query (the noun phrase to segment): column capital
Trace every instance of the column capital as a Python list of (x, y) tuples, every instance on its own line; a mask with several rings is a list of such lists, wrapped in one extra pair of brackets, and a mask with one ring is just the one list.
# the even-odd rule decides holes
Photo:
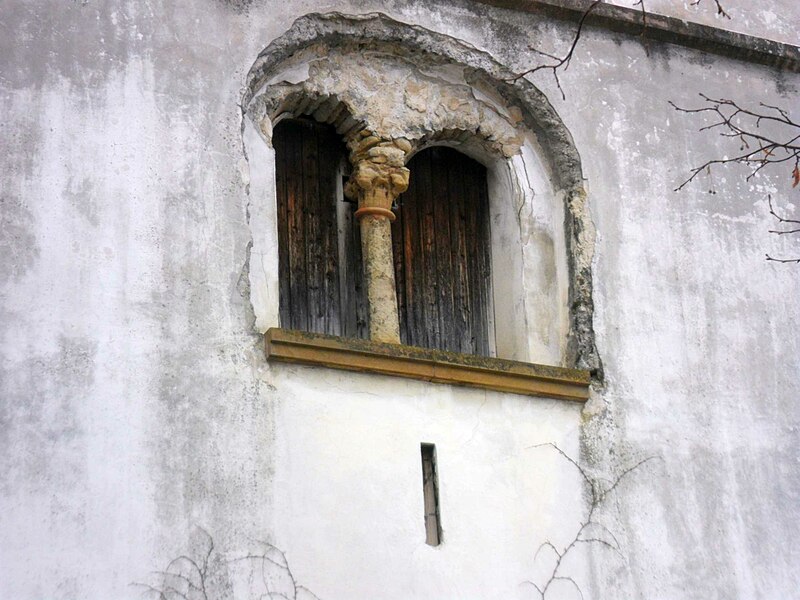
[(391, 210), (392, 205), (398, 196), (408, 188), (410, 171), (405, 166), (406, 155), (411, 149), (411, 144), (405, 138), (393, 139), (382, 139), (365, 130), (348, 140), (348, 144), (353, 171), (345, 188), (345, 195), (358, 200), (359, 208), (355, 215), (359, 218), (368, 215), (384, 216), (393, 222), (395, 217)]

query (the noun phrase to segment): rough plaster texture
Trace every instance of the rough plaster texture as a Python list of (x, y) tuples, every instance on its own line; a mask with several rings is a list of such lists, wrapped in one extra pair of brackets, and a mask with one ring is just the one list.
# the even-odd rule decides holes
[[(561, 48), (571, 35), (561, 24), (463, 2), (292, 1), (56, 2), (4, 2), (0, 54), (0, 473), (0, 598), (140, 598), (151, 573), (197, 545), (197, 525), (208, 530), (223, 555), (215, 564), (214, 597), (249, 598), (248, 579), (235, 584), (232, 563), (256, 537), (284, 548), (295, 576), (322, 598), (506, 598), (535, 596), (523, 583), (547, 569), (533, 554), (543, 540), (567, 544), (586, 508), (579, 478), (561, 458), (532, 445), (552, 441), (606, 479), (643, 456), (659, 457), (625, 480), (600, 516), (620, 541), (623, 556), (585, 544), (566, 568), (589, 598), (793, 598), (800, 587), (800, 477), (798, 470), (798, 269), (763, 262), (764, 253), (797, 253), (797, 245), (768, 236), (767, 192), (797, 218), (788, 172), (767, 172), (748, 183), (738, 168), (720, 169), (678, 194), (672, 191), (692, 166), (712, 155), (736, 151), (726, 140), (696, 132), (697, 122), (671, 111), (666, 99), (690, 105), (703, 90), (753, 103), (763, 100), (796, 107), (799, 76), (590, 29), (563, 81), (565, 101), (545, 73), (534, 79), (571, 134), (580, 155), (587, 194), (560, 200), (581, 205), (596, 226), (591, 274), (596, 339), (606, 378), (584, 410), (571, 404), (264, 362), (253, 306), (271, 306), (277, 321), (273, 275), (251, 290), (253, 268), (269, 269), (267, 246), (256, 243), (274, 227), (274, 208), (251, 194), (270, 187), (272, 151), (240, 111), (248, 72), (261, 51), (307, 11), (376, 12), (466, 41), (514, 70), (531, 61), (520, 49), (532, 41)], [(419, 443), (438, 444), (444, 543), (436, 549), (424, 545)], [(575, 597), (566, 587), (552, 597)]]
[[(720, 4), (730, 18), (720, 14), (713, 0), (647, 0), (645, 4), (648, 11), (680, 19), (795, 45), (800, 41), (800, 4), (792, 0), (776, 0), (755, 3), (750, 0), (720, 0)], [(635, 6), (635, 0), (605, 0), (609, 3), (628, 7)]]

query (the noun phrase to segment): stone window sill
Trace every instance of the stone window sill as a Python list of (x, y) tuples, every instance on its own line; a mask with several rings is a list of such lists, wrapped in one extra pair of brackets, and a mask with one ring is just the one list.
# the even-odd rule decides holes
[(588, 399), (590, 379), (588, 371), (426, 349), (416, 347), (354, 339), (275, 328), (271, 328), (265, 333), (266, 353), (268, 360), (419, 379), (432, 382), (453, 384), (528, 395), (584, 402)]

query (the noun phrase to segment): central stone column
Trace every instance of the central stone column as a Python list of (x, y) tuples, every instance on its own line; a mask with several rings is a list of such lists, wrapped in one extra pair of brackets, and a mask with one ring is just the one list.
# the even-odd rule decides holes
[(345, 189), (346, 196), (358, 199), (358, 208), (355, 214), (360, 223), (363, 265), (367, 287), (370, 319), (370, 337), (373, 341), (400, 343), (399, 326), (391, 233), (391, 223), (396, 218), (391, 208), (397, 197), (408, 188), (409, 170), (404, 166), (406, 153), (412, 148), (406, 139), (392, 140), (381, 139), (367, 131), (362, 131), (348, 141), (353, 172)]

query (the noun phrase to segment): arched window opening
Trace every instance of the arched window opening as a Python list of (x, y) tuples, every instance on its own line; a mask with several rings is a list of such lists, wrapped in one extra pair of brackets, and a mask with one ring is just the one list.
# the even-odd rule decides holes
[[(511, 83), (501, 76), (508, 68), (454, 38), (411, 27), (379, 14), (351, 16), (332, 13), (305, 15), (260, 54), (249, 74), (244, 103), (248, 108), (243, 134), (248, 148), (252, 246), (249, 274), (251, 300), (258, 330), (265, 333), (268, 359), (584, 401), (588, 397), (589, 369), (600, 370), (592, 326), (592, 262), (594, 235), (579, 156), (571, 135), (543, 93), (524, 78)], [(347, 151), (332, 129), (284, 117), (305, 114), (332, 124), (347, 144)], [(251, 168), (271, 159), (276, 155), (277, 191), (269, 169)], [(343, 201), (343, 178), (348, 171), (346, 190), (353, 203)], [(454, 147), (488, 165), (487, 169), (455, 151)], [(396, 46), (399, 36), (408, 40), (407, 49)], [(375, 51), (364, 61), (364, 43)]]
[(281, 326), (290, 329), (349, 337), (368, 338), (368, 313), (364, 291), (359, 229), (355, 224), (353, 204), (343, 201), (342, 180), (346, 170), (346, 148), (333, 127), (308, 119), (284, 119), (276, 125), (273, 135), (273, 145), (275, 150), (279, 262), (279, 309)]
[(490, 329), (491, 296), (489, 205), (486, 170), (484, 166), (456, 150), (446, 147), (431, 147), (416, 154), (407, 165), (411, 173), (408, 190), (400, 196), (397, 216), (392, 232), (401, 340), (404, 344), (463, 353), (488, 356), (491, 352)]

